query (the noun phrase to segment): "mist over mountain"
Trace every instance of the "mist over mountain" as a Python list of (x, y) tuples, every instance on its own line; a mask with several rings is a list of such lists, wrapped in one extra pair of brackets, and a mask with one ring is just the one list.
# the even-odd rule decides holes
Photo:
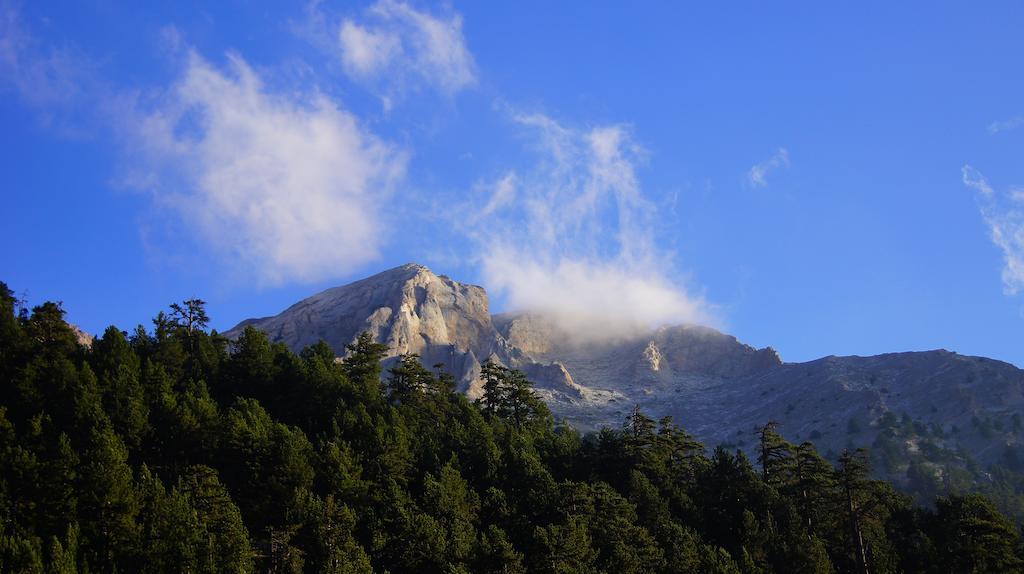
[(941, 350), (885, 354), (871, 357), (831, 356), (803, 363), (786, 363), (773, 348), (756, 349), (714, 329), (696, 325), (667, 326), (643, 332), (606, 332), (582, 341), (565, 332), (564, 323), (543, 314), (527, 312), (491, 314), (486, 293), (482, 287), (463, 284), (420, 265), (409, 264), (306, 298), (273, 317), (245, 320), (226, 334), (235, 337), (250, 324), (295, 351), (323, 339), (340, 357), (364, 330), (388, 347), (386, 366), (405, 353), (418, 353), (426, 366), (438, 365), (456, 377), (459, 391), (478, 398), (480, 365), (489, 360), (526, 372), (556, 417), (584, 431), (619, 426), (635, 404), (655, 418), (670, 416), (708, 445), (723, 444), (751, 451), (759, 427), (773, 420), (790, 440), (811, 440), (823, 454), (833, 457), (848, 447), (872, 447), (878, 472), (888, 479), (915, 489), (940, 490), (976, 480), (963, 470), (1017, 461), (1024, 413), (1024, 371), (1008, 363)]

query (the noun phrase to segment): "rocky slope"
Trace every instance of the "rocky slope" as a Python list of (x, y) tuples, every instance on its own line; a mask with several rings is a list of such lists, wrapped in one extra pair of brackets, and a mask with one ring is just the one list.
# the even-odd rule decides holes
[(457, 378), (463, 391), (475, 397), (479, 392), (477, 381), (481, 363), (490, 358), (523, 370), (546, 387), (573, 395), (579, 393), (567, 372), (561, 366), (535, 362), (510, 345), (494, 326), (490, 313), (487, 295), (481, 287), (459, 283), (417, 264), (407, 264), (347, 285), (329, 289), (296, 303), (276, 316), (243, 321), (225, 334), (229, 337), (237, 336), (245, 327), (252, 326), (265, 332), (273, 341), (282, 342), (296, 351), (322, 340), (329, 344), (340, 357), (345, 355), (347, 346), (365, 331), (389, 347), (388, 358), (407, 353), (417, 353), (426, 366), (441, 364)]
[(999, 462), (1024, 440), (1024, 372), (1010, 364), (984, 358), (963, 356), (943, 350), (862, 357), (828, 357), (804, 363), (784, 363), (772, 348), (755, 349), (713, 329), (686, 325), (662, 328), (642, 336), (615, 338), (601, 344), (576, 345), (552, 322), (533, 314), (490, 315), (487, 296), (482, 288), (459, 283), (413, 263), (305, 299), (275, 316), (245, 321), (227, 333), (231, 337), (250, 324), (296, 350), (323, 339), (340, 355), (363, 330), (389, 346), (389, 356), (418, 352), (427, 366), (441, 363), (457, 377), (464, 392), (476, 397), (480, 363), (490, 358), (526, 371), (556, 416), (586, 430), (619, 425), (636, 403), (653, 417), (670, 415), (708, 445), (727, 444), (750, 450), (756, 439), (756, 428), (768, 421), (779, 421), (781, 431), (792, 440), (813, 440), (822, 453), (836, 453), (850, 446), (871, 446), (888, 456), (883, 469), (891, 479), (905, 477), (908, 461), (921, 452), (938, 480), (946, 467)]

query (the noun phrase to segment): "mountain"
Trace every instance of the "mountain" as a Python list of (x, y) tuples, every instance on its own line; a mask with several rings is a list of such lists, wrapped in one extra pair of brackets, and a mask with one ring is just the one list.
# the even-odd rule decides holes
[[(489, 358), (526, 372), (555, 415), (585, 431), (620, 424), (635, 404), (654, 417), (670, 416), (708, 445), (726, 444), (753, 452), (757, 427), (774, 420), (789, 439), (813, 441), (823, 453), (835, 455), (847, 447), (872, 447), (880, 472), (892, 481), (907, 481), (911, 465), (927, 480), (948, 485), (957, 472), (1000, 464), (1019, 464), (1024, 471), (1024, 372), (1008, 363), (941, 350), (887, 354), (869, 357), (828, 357), (804, 363), (785, 363), (772, 348), (756, 349), (714, 329), (692, 325), (664, 327), (642, 335), (610, 336), (606, 342), (578, 344), (551, 319), (532, 313), (490, 314), (486, 292), (480, 287), (463, 284), (412, 263), (304, 299), (275, 316), (244, 321), (227, 333), (230, 338), (251, 325), (296, 351), (324, 339), (340, 357), (363, 330), (389, 346), (389, 360), (403, 353), (418, 353), (427, 367), (440, 364), (458, 378), (460, 390), (475, 398), (481, 393), (477, 380), (481, 363)], [(975, 469), (969, 480), (984, 480), (984, 473)]]
[(243, 321), (225, 334), (233, 338), (249, 325), (267, 333), (274, 342), (282, 342), (296, 352), (323, 339), (340, 357), (345, 355), (347, 345), (353, 343), (362, 332), (370, 332), (375, 340), (389, 346), (389, 360), (406, 353), (417, 353), (425, 366), (443, 365), (446, 370), (456, 376), (460, 390), (475, 398), (479, 395), (478, 377), (481, 363), (490, 358), (522, 370), (551, 391), (573, 394), (578, 392), (567, 372), (557, 365), (537, 363), (510, 345), (495, 327), (490, 314), (487, 295), (482, 287), (460, 283), (442, 275), (437, 275), (422, 265), (407, 264), (350, 284), (329, 289), (298, 302), (276, 316)]

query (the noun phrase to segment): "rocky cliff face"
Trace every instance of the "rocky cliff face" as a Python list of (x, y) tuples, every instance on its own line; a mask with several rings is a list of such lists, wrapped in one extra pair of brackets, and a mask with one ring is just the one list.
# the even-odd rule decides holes
[(82, 330), (76, 325), (67, 322), (67, 324), (74, 334), (77, 342), (80, 345), (91, 348), (95, 338), (93, 335)]
[(418, 265), (408, 264), (344, 286), (332, 288), (298, 302), (276, 316), (244, 321), (230, 331), (229, 335), (251, 325), (265, 332), (273, 339), (297, 350), (323, 339), (340, 354), (364, 331), (368, 331), (395, 353), (417, 353), (434, 346), (452, 345), (463, 351), (490, 352), (495, 340), (485, 292), (481, 287), (460, 284)]
[(340, 356), (346, 355), (346, 346), (354, 342), (362, 332), (369, 332), (375, 340), (387, 345), (389, 359), (407, 353), (417, 353), (426, 366), (441, 364), (456, 377), (462, 390), (475, 397), (479, 392), (477, 381), (481, 363), (490, 358), (524, 370), (548, 386), (574, 392), (571, 379), (563, 368), (534, 362), (512, 347), (495, 328), (490, 314), (487, 295), (481, 287), (460, 283), (445, 276), (438, 276), (423, 265), (407, 264), (350, 284), (329, 289), (298, 302), (276, 316), (244, 321), (226, 333), (228, 337), (235, 337), (248, 325), (266, 332), (272, 341), (284, 343), (296, 352), (323, 339)]
[(641, 336), (609, 337), (609, 343), (578, 345), (553, 322), (534, 314), (504, 314), (491, 317), (485, 290), (438, 275), (423, 266), (410, 264), (307, 298), (273, 317), (244, 321), (226, 334), (231, 337), (250, 324), (297, 351), (323, 338), (339, 355), (365, 330), (389, 347), (389, 357), (417, 352), (426, 366), (441, 364), (459, 380), (461, 391), (477, 397), (480, 363), (490, 358), (525, 372), (557, 417), (586, 430), (619, 425), (636, 403), (654, 418), (670, 415), (706, 443), (753, 449), (757, 427), (769, 421), (779, 421), (781, 431), (792, 440), (812, 440), (822, 453), (836, 453), (850, 446), (880, 446), (894, 454), (888, 478), (906, 478), (906, 458), (923, 449), (954, 466), (997, 461), (1011, 448), (1024, 447), (1024, 371), (1006, 363), (942, 351), (888, 354), (871, 357), (829, 357), (805, 363), (784, 363), (772, 348), (756, 349), (714, 329), (686, 325), (662, 328)]

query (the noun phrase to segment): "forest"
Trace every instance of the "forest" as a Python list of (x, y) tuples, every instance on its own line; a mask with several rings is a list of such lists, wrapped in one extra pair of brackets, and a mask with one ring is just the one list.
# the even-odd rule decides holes
[(685, 421), (653, 420), (635, 408), (620, 426), (585, 435), (555, 420), (521, 373), (490, 362), (482, 367), (483, 396), (475, 402), (456, 392), (453, 376), (408, 354), (382, 368), (386, 348), (364, 333), (341, 359), (322, 341), (295, 354), (251, 327), (233, 342), (211, 330), (202, 300), (178, 302), (128, 333), (112, 326), (89, 345), (82, 344), (58, 302), (29, 307), (0, 282), (0, 572), (79, 573), (147, 572), (400, 573), (599, 573), (670, 572), (755, 573), (1014, 572), (1024, 565), (1020, 529), (981, 494), (939, 496), (922, 503), (871, 477), (870, 457), (862, 450), (843, 452), (834, 465), (818, 454), (811, 443), (791, 444), (769, 420), (756, 435), (756, 460), (725, 448), (707, 449), (684, 430)]

